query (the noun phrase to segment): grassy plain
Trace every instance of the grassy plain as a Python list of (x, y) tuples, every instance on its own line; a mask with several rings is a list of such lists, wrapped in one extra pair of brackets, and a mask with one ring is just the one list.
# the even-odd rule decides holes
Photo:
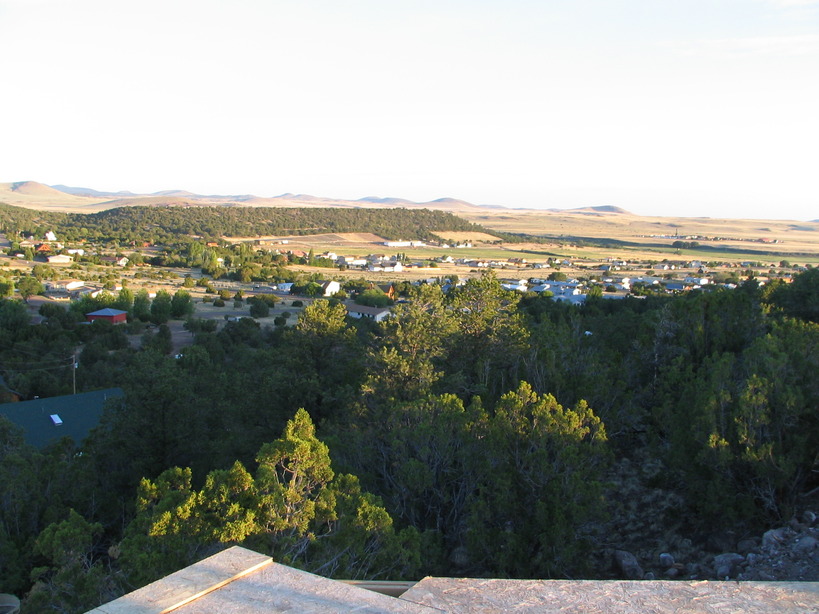
[[(328, 251), (343, 255), (404, 252), (412, 260), (425, 260), (443, 256), (504, 260), (511, 258), (525, 258), (530, 261), (544, 261), (550, 257), (602, 262), (610, 258), (632, 261), (691, 260), (734, 262), (752, 261), (772, 264), (787, 260), (795, 264), (819, 264), (819, 223), (782, 220), (735, 219), (641, 216), (605, 207), (558, 211), (548, 210), (484, 208), (459, 201), (446, 200), (412, 205), (446, 210), (491, 230), (537, 237), (538, 242), (494, 244), (494, 237), (477, 232), (442, 232), (441, 239), (451, 242), (472, 241), (473, 247), (468, 249), (414, 248), (389, 248), (383, 245), (383, 239), (367, 232), (290, 237), (225, 237), (230, 240), (286, 239), (288, 249), (314, 250), (317, 254)], [(165, 196), (145, 195), (116, 199), (70, 195), (36, 182), (0, 183), (0, 202), (42, 210), (87, 213), (122, 205), (217, 205), (226, 203), (223, 197), (204, 197), (182, 193), (169, 193)], [(390, 207), (375, 203), (311, 197), (251, 199), (254, 205), (300, 206)], [(678, 250), (671, 245), (675, 240), (698, 241), (698, 248)]]
[[(558, 212), (530, 210), (490, 210), (477, 213), (461, 212), (462, 217), (491, 229), (511, 233), (536, 235), (550, 240), (548, 246), (537, 246), (545, 251), (556, 251), (581, 257), (621, 257), (625, 259), (654, 259), (674, 256), (678, 250), (672, 247), (674, 240), (695, 240), (701, 245), (695, 250), (683, 250), (684, 257), (708, 260), (740, 261), (744, 260), (777, 261), (786, 259), (801, 263), (819, 263), (819, 223), (783, 220), (733, 219), (662, 217), (637, 216), (626, 213), (608, 213), (591, 210)], [(586, 243), (606, 243), (606, 247), (584, 247)]]

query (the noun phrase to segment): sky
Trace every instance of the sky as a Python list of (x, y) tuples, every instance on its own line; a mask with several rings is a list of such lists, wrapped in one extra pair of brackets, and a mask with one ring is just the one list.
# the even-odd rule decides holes
[(443, 197), (516, 208), (566, 208), (615, 204), (637, 214), (807, 220), (819, 218), (819, 0), (232, 0), (0, 0), (0, 182), (24, 181), (146, 193), (177, 188), (203, 194), (249, 194), (273, 196), (289, 192), (337, 198), (395, 197), (424, 202)]

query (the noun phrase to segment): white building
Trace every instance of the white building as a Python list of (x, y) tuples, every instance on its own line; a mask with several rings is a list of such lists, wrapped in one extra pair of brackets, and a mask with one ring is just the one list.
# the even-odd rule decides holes
[(339, 292), (341, 289), (340, 283), (337, 281), (326, 281), (322, 285), (323, 296), (328, 297), (332, 296)]
[(371, 319), (377, 322), (380, 322), (389, 317), (391, 312), (389, 308), (382, 308), (360, 305), (353, 303), (349, 303), (347, 306), (348, 316), (358, 319)]

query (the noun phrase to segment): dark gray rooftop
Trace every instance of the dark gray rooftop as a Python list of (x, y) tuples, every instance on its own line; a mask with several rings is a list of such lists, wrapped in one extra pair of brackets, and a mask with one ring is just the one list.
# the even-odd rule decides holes
[[(105, 403), (110, 398), (124, 396), (121, 388), (109, 388), (91, 392), (38, 399), (0, 405), (0, 416), (4, 416), (13, 423), (23, 428), (26, 443), (41, 449), (65, 436), (69, 436), (78, 444), (82, 443), (92, 429), (99, 424)], [(62, 423), (58, 425), (50, 416), (57, 415)]]

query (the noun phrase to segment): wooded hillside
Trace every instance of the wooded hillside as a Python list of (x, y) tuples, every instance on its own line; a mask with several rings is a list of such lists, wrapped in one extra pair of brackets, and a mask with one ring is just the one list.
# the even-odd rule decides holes
[(49, 230), (56, 232), (63, 240), (74, 241), (82, 239), (120, 242), (149, 241), (153, 243), (174, 243), (195, 237), (215, 239), (225, 236), (303, 235), (340, 232), (371, 232), (387, 239), (430, 240), (435, 231), (470, 231), (494, 233), (447, 212), (422, 209), (274, 208), (227, 207), (125, 207), (89, 214), (43, 212), (0, 204), (0, 228), (12, 235), (22, 231), (38, 236)]

